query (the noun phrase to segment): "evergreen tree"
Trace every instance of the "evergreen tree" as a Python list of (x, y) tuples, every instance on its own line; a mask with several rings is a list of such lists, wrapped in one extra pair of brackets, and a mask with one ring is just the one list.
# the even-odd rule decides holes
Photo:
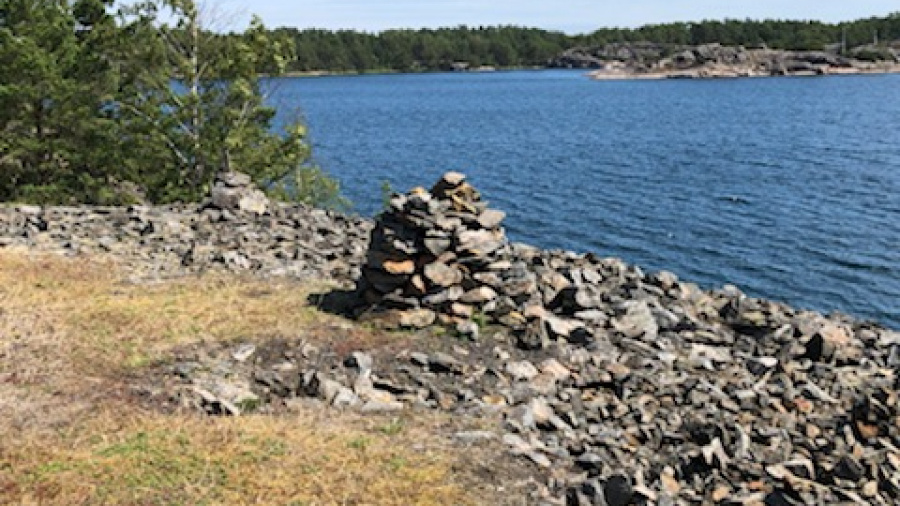
[(116, 160), (122, 155), (116, 151), (117, 124), (114, 115), (115, 76), (111, 64), (103, 55), (114, 29), (113, 19), (105, 12), (109, 3), (98, 0), (80, 0), (71, 5), (65, 1), (3, 0), (0, 4), (0, 130), (0, 199), (56, 200), (75, 201), (85, 198), (101, 201), (112, 197), (103, 190), (118, 176), (114, 168), (101, 168), (105, 159)]
[[(278, 183), (309, 157), (309, 148), (305, 141), (306, 131), (302, 125), (292, 125), (282, 134), (273, 134), (270, 129), (275, 110), (265, 105), (259, 75), (280, 75), (293, 57), (293, 44), (276, 33), (267, 31), (257, 17), (243, 34), (216, 35), (204, 29), (201, 9), (192, 0), (167, 0), (140, 6), (133, 13), (132, 30), (139, 50), (128, 73), (128, 91), (121, 100), (122, 115), (134, 150), (143, 151), (142, 163), (166, 169), (157, 173), (150, 189), (153, 200), (194, 200), (205, 195), (217, 171), (235, 169), (246, 172), (263, 185)], [(159, 25), (159, 12), (165, 12), (169, 22)]]
[[(302, 200), (310, 178), (325, 178), (323, 172), (305, 167), (310, 153), (305, 127), (298, 123), (277, 134), (270, 129), (276, 110), (265, 105), (262, 75), (280, 75), (294, 58), (294, 43), (286, 34), (268, 31), (257, 18), (244, 33), (218, 34), (205, 29), (202, 9), (193, 0), (161, 0), (133, 4), (112, 15), (113, 0), (0, 0), (0, 172), (0, 199), (7, 201), (121, 203), (141, 193), (154, 202), (191, 201), (204, 197), (217, 171), (234, 169), (246, 172), (265, 188)], [(327, 190), (338, 196), (332, 180), (316, 186), (317, 195)]]

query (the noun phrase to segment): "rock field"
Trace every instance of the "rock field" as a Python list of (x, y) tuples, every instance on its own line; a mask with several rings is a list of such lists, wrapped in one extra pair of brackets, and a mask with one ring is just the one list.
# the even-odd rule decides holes
[(215, 269), (252, 272), (265, 275), (346, 280), (355, 277), (365, 252), (367, 238), (371, 224), (368, 220), (351, 217), (302, 205), (290, 205), (268, 201), (262, 192), (252, 187), (249, 177), (238, 172), (220, 175), (207, 202), (197, 205), (106, 207), (63, 207), (11, 206), (0, 207), (0, 247), (17, 246), (69, 255), (96, 253), (110, 254), (131, 268), (136, 279), (150, 279)]
[(706, 291), (667, 272), (646, 273), (617, 259), (539, 249), (507, 241), (502, 225), (505, 213), (491, 209), (462, 174), (448, 173), (430, 190), (419, 188), (395, 197), (374, 222), (323, 211), (268, 202), (239, 175), (222, 176), (208, 203), (196, 206), (113, 208), (0, 208), (0, 246), (23, 246), (66, 253), (107, 252), (117, 255), (144, 277), (220, 268), (278, 276), (331, 279), (343, 289), (323, 297), (322, 307), (383, 326), (431, 334), (417, 349), (342, 350), (312, 346), (301, 339), (268, 348), (252, 343), (181, 355), (165, 369), (168, 402), (214, 414), (237, 415), (247, 411), (271, 412), (298, 403), (374, 412), (439, 410), (493, 421), (496, 430), (453, 435), (470, 443), (497, 438), (517, 457), (530, 461), (545, 481), (541, 492), (526, 503), (579, 505), (678, 504), (897, 504), (900, 499), (900, 334), (875, 323), (793, 309), (785, 304), (749, 297), (733, 286)]

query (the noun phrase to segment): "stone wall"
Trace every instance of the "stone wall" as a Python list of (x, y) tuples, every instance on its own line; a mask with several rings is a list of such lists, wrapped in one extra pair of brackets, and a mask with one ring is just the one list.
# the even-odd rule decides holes
[(254, 272), (258, 274), (328, 279), (348, 283), (357, 277), (366, 247), (371, 221), (305, 206), (271, 202), (251, 182), (247, 175), (228, 172), (219, 176), (206, 203), (187, 205), (112, 207), (64, 207), (8, 206), (0, 207), (0, 247), (18, 246), (70, 255), (93, 253), (109, 254), (131, 268), (137, 277), (169, 276), (213, 269)]

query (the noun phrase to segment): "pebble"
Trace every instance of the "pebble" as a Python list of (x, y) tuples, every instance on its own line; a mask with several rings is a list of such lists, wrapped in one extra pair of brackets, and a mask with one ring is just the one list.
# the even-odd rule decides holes
[(539, 373), (538, 369), (530, 361), (511, 361), (506, 364), (505, 370), (510, 376), (513, 381), (529, 381), (535, 378)]

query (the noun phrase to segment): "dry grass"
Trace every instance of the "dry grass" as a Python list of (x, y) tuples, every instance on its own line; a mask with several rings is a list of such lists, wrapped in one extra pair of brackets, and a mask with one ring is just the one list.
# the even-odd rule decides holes
[(111, 411), (90, 418), (83, 426), (62, 431), (50, 438), (25, 438), (0, 457), (0, 499), (3, 503), (46, 504), (385, 504), (473, 504), (452, 482), (446, 455), (415, 453), (394, 443), (401, 436), (344, 427), (324, 428), (323, 421), (308, 417), (269, 418), (261, 416), (236, 419), (211, 419), (144, 414), (123, 419)]
[[(443, 423), (437, 415), (406, 420), (397, 426), (378, 419), (331, 413), (302, 413), (275, 417), (207, 418), (194, 415), (166, 415), (140, 408), (130, 397), (125, 376), (165, 357), (176, 347), (195, 343), (323, 335), (346, 323), (306, 306), (307, 287), (292, 283), (219, 276), (194, 277), (152, 285), (130, 285), (112, 261), (57, 258), (0, 249), (0, 504), (476, 504), (472, 491), (459, 484), (474, 479), (454, 470), (462, 460), (447, 447), (416, 443)], [(364, 342), (368, 332), (357, 328), (351, 332), (356, 341)]]

